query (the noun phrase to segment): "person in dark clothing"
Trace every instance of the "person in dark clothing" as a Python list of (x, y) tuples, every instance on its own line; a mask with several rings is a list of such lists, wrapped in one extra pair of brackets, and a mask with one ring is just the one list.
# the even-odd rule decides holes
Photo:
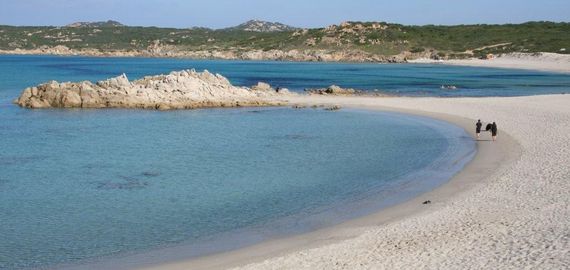
[(495, 122), (494, 121), (491, 127), (491, 130), (493, 141), (496, 141), (496, 139), (498, 132), (497, 126)]
[(481, 130), (482, 126), (481, 120), (477, 120), (479, 121), (476, 124), (476, 136), (478, 140), (480, 137)]

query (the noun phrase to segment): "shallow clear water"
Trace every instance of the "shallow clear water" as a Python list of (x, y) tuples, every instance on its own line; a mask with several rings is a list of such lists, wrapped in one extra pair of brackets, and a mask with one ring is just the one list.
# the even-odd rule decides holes
[[(465, 161), (473, 149), (473, 143), (461, 129), (436, 121), (401, 115), (355, 111), (292, 110), (283, 108), (206, 110), (165, 112), (124, 110), (30, 110), (8, 107), (0, 116), (0, 169), (0, 268), (14, 268), (54, 264), (183, 242), (195, 244), (221, 233), (255, 228), (266, 235), (303, 231), (337, 223), (356, 214), (350, 210), (351, 203), (367, 199), (370, 211), (429, 189), (443, 182), (463, 165), (453, 163), (458, 160)], [(280, 226), (269, 225), (273, 221), (295, 215), (295, 222), (280, 222)], [(315, 221), (309, 218), (317, 214), (326, 215), (327, 219)], [(423, 171), (421, 180), (411, 177), (419, 170)], [(417, 182), (410, 191), (405, 188), (411, 180)], [(220, 243), (220, 248), (226, 248), (231, 243)], [(359, 208), (360, 214), (365, 214), (364, 208)]]
[[(372, 85), (383, 78), (400, 87), (397, 82), (408, 82), (406, 91), (414, 95), (410, 74), (439, 82), (445, 78), (467, 78), (476, 74), (505, 74), (513, 72), (535, 84), (563, 84), (568, 76), (554, 74), (524, 75), (518, 71), (451, 68), (437, 66), (201, 61), (170, 59), (129, 59), (29, 56), (0, 56), (0, 269), (12, 269), (82, 262), (101, 257), (105, 258), (177, 245), (196, 246), (191, 255), (197, 256), (250, 244), (269, 238), (316, 229), (369, 213), (410, 198), (444, 183), (473, 156), (475, 149), (473, 140), (461, 129), (436, 120), (399, 114), (349, 110), (330, 112), (319, 109), (253, 108), (158, 112), (138, 110), (23, 110), (10, 103), (24, 87), (52, 79), (72, 81), (103, 79), (125, 71), (132, 78), (186, 68), (207, 69), (227, 75), (235, 84), (248, 85), (260, 80), (295, 89), (325, 86), (334, 82), (354, 87)], [(509, 80), (496, 78), (474, 84), (509, 85)], [(512, 85), (502, 89), (520, 94), (522, 90)], [(538, 94), (535, 86), (526, 94)]]

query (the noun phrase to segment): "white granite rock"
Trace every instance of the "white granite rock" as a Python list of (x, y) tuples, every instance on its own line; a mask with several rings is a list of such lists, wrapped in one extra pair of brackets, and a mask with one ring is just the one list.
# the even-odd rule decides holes
[(46, 108), (50, 107), (69, 108), (126, 108), (165, 109), (187, 109), (205, 107), (263, 106), (276, 105), (285, 102), (281, 99), (292, 94), (287, 91), (276, 91), (267, 84), (261, 83), (254, 89), (233, 86), (226, 78), (218, 74), (213, 74), (207, 71), (184, 70), (182, 71), (174, 71), (167, 75), (149, 76), (130, 82), (125, 74), (93, 84), (87, 81), (81, 82), (68, 82), (60, 83), (53, 81), (25, 89), (15, 103), (25, 108)]

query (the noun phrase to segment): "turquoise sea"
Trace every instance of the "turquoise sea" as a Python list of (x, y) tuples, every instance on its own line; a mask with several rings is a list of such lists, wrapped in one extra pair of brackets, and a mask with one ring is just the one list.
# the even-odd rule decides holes
[[(310, 231), (374, 212), (384, 207), (398, 203), (445, 183), (471, 159), (476, 151), (474, 142), (464, 130), (438, 120), (401, 114), (358, 110), (325, 111), (320, 109), (261, 108), (215, 109), (184, 111), (105, 110), (23, 109), (11, 104), (23, 88), (53, 79), (62, 81), (99, 80), (125, 73), (132, 79), (147, 75), (192, 68), (221, 73), (238, 85), (250, 85), (262, 81), (300, 91), (307, 87), (323, 87), (331, 84), (410, 95), (461, 96), (533, 95), (568, 91), (570, 75), (524, 71), (421, 65), (396, 65), (207, 61), (171, 59), (62, 57), (44, 56), (0, 56), (0, 269), (20, 269), (75, 264), (178, 245), (189, 246), (189, 256), (198, 256), (240, 247), (275, 237)], [(460, 89), (453, 92), (441, 90), (440, 84), (456, 84)]]

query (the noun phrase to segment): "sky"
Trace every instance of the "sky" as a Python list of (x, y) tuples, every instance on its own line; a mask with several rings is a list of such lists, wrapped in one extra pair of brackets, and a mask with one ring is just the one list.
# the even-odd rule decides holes
[(312, 28), (321, 27), (346, 21), (381, 21), (411, 25), (439, 24), (448, 25), (485, 23), (490, 24), (515, 23), (544, 20), (560, 22), (570, 22), (570, 0), (341, 0), (205, 0), (20, 0), (0, 0), (0, 25), (50, 25), (59, 26), (79, 21), (92, 21), (115, 20), (127, 25), (186, 28), (197, 26), (220, 28), (237, 25), (251, 19), (256, 19), (283, 23), (294, 26)]

